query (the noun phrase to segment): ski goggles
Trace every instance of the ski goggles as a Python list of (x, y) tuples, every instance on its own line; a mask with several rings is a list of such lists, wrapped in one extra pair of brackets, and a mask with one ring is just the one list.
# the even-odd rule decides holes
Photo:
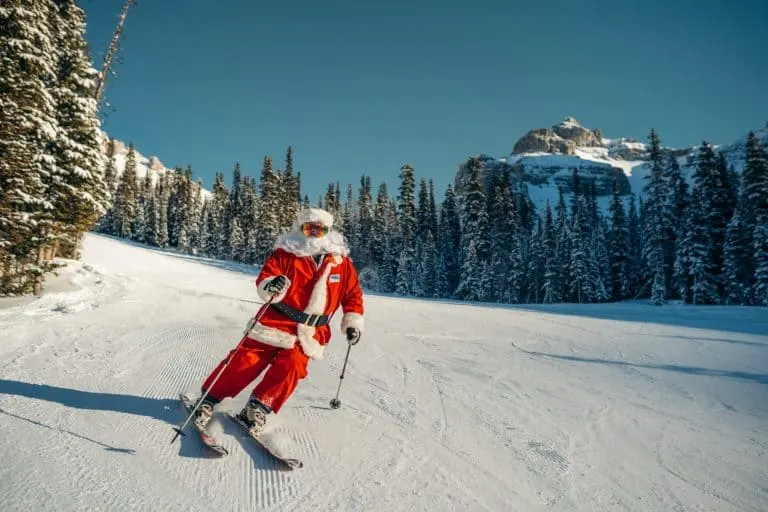
[(320, 223), (311, 222), (309, 223), (305, 223), (301, 225), (302, 233), (307, 237), (323, 237), (328, 233), (329, 229), (328, 227)]

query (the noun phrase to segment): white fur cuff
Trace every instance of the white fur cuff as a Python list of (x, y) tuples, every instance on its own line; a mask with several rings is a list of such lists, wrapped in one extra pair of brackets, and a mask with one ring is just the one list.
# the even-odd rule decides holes
[(294, 346), (296, 339), (296, 337), (291, 334), (275, 328), (268, 327), (258, 323), (249, 330), (248, 337), (269, 345), (281, 348), (290, 348)]
[(362, 333), (364, 329), (364, 318), (361, 314), (352, 312), (344, 313), (341, 323), (341, 329), (344, 333), (348, 327), (352, 327), (358, 329)]
[[(266, 286), (278, 276), (272, 276), (263, 279), (257, 286), (257, 290), (260, 297), (265, 301), (269, 300), (271, 296), (266, 290)], [(286, 284), (281, 293), (274, 297), (272, 301), (274, 303), (281, 302), (285, 297), (291, 285), (291, 281), (286, 277), (284, 276), (286, 280)]]

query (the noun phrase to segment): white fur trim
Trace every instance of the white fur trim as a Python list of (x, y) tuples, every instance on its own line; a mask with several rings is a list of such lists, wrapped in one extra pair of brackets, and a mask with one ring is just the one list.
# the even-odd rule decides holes
[(338, 254), (346, 257), (350, 252), (347, 242), (343, 234), (332, 230), (325, 236), (321, 237), (307, 237), (297, 229), (280, 235), (277, 239), (274, 246), (275, 249), (282, 249), (299, 257), (312, 256), (319, 254)]
[(290, 348), (294, 346), (296, 339), (296, 337), (289, 333), (278, 329), (265, 326), (262, 324), (258, 323), (249, 331), (248, 336), (249, 337), (263, 343), (281, 348)]
[[(340, 255), (334, 255), (332, 260), (326, 265), (321, 276), (316, 283), (312, 291), (309, 302), (304, 310), (305, 314), (323, 314), (326, 308), (328, 279), (333, 268), (342, 263), (343, 259)], [(314, 337), (315, 327), (302, 324), (297, 324), (297, 336), (300, 344), (306, 355), (313, 359), (324, 359), (325, 346), (320, 344)]]
[[(257, 291), (259, 295), (264, 301), (269, 301), (270, 295), (266, 290), (266, 286), (273, 280), (278, 276), (271, 276), (263, 279), (257, 286)], [(286, 282), (286, 286), (284, 287), (282, 292), (273, 299), (273, 303), (281, 302), (285, 297), (291, 285), (291, 281), (285, 276)]]
[(333, 215), (327, 211), (319, 208), (309, 208), (303, 210), (298, 214), (296, 222), (297, 227), (308, 222), (315, 222), (320, 223), (329, 228), (333, 226), (334, 220)]
[(364, 329), (364, 318), (361, 314), (353, 312), (348, 312), (343, 315), (341, 323), (341, 329), (344, 333), (348, 327), (352, 327), (358, 329), (362, 333)]

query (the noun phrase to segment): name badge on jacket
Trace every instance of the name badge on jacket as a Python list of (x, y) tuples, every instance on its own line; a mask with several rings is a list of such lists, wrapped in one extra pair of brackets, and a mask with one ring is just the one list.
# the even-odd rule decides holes
[(341, 279), (339, 274), (331, 274), (329, 277), (329, 282), (332, 283), (339, 283)]

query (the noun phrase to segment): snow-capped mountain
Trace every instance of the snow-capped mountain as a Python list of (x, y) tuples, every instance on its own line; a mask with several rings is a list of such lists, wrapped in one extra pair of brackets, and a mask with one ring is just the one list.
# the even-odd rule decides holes
[[(147, 157), (134, 148), (136, 160), (136, 172), (138, 181), (144, 179), (147, 173), (151, 174), (152, 183), (155, 185), (160, 177), (170, 172), (174, 172), (173, 169), (166, 167), (157, 156)], [(122, 176), (125, 169), (127, 157), (129, 150), (128, 145), (122, 141), (111, 137), (105, 132), (102, 132), (102, 149), (105, 155), (114, 161), (118, 176)], [(203, 187), (201, 187), (201, 193), (205, 198), (212, 193)], [(198, 178), (193, 176), (193, 180), (197, 181)]]
[[(571, 178), (573, 169), (577, 169), (582, 182), (594, 182), (601, 203), (606, 203), (611, 192), (613, 177), (617, 176), (621, 194), (641, 194), (649, 169), (647, 165), (648, 149), (646, 143), (630, 138), (606, 138), (599, 129), (588, 129), (570, 116), (549, 128), (532, 129), (516, 142), (511, 154), (499, 158), (480, 154), (483, 181), (487, 183), (488, 178), (507, 169), (511, 170), (513, 178), (526, 184), (532, 201), (539, 207), (543, 207), (548, 198), (553, 205), (557, 200), (559, 187), (566, 194), (571, 193)], [(716, 151), (724, 153), (729, 164), (738, 172), (743, 169), (746, 135), (731, 144), (715, 146)], [(696, 145), (686, 148), (663, 147), (663, 151), (671, 152), (677, 159), (685, 174), (690, 178), (692, 167), (690, 159), (700, 146)], [(458, 194), (462, 194), (469, 178), (468, 162), (463, 162), (457, 171), (454, 186)], [(755, 135), (768, 145), (768, 127), (755, 131)]]
[[(126, 161), (129, 150), (128, 145), (121, 141), (110, 137), (106, 132), (102, 132), (102, 148), (105, 155), (114, 160), (118, 175), (121, 176), (125, 169)], [(153, 184), (158, 177), (163, 175), (170, 171), (159, 159), (157, 156), (146, 157), (137, 150), (135, 150), (137, 166), (137, 177), (142, 180), (149, 171), (153, 175)]]

